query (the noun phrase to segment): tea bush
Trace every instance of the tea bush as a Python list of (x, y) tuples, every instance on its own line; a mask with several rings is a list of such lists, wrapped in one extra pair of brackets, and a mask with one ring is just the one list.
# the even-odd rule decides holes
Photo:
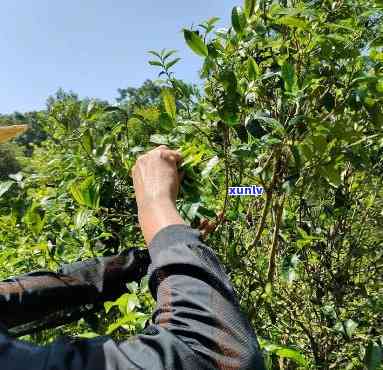
[[(150, 64), (159, 69), (159, 81), (145, 83), (141, 89), (121, 89), (117, 105), (95, 100), (80, 100), (75, 94), (62, 92), (49, 99), (47, 110), (38, 114), (38, 123), (47, 138), (34, 144), (31, 158), (20, 158), (24, 166), (19, 174), (0, 184), (0, 260), (2, 277), (36, 269), (55, 269), (60, 263), (116, 253), (132, 246), (145, 246), (139, 230), (130, 171), (138, 155), (159, 144), (181, 149), (184, 156), (182, 168), (185, 174), (178, 207), (185, 218), (202, 232), (207, 244), (212, 246), (223, 262), (234, 284), (243, 308), (257, 331), (268, 369), (379, 369), (382, 355), (382, 334), (383, 156), (382, 104), (383, 100), (383, 4), (381, 0), (327, 0), (297, 1), (246, 0), (242, 7), (233, 8), (231, 25), (226, 29), (215, 29), (218, 18), (212, 18), (195, 28), (184, 30), (185, 43), (202, 59), (201, 75), (204, 91), (178, 80), (171, 69), (179, 61), (173, 50), (151, 51)], [(87, 337), (107, 333), (120, 339), (143, 328), (154, 305), (144, 281), (141, 287), (134, 286), (116, 302), (108, 302), (96, 318), (34, 336), (33, 340), (44, 344), (61, 332)], [(260, 185), (266, 193), (260, 197), (229, 197), (229, 186)]]

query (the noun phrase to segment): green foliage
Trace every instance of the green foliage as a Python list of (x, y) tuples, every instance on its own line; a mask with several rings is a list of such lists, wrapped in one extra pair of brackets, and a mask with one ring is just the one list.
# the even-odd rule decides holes
[(5, 181), (0, 183), (0, 197), (4, 195), (12, 186), (15, 183), (12, 181)]
[(0, 180), (7, 179), (10, 174), (15, 174), (21, 169), (20, 164), (16, 157), (21, 154), (18, 147), (13, 144), (0, 144)]
[(160, 67), (162, 68), (165, 74), (169, 74), (170, 69), (174, 66), (181, 60), (180, 58), (176, 58), (172, 60), (169, 61), (169, 58), (174, 55), (177, 51), (175, 50), (168, 50), (164, 49), (159, 53), (155, 51), (150, 51), (149, 53), (155, 56), (159, 60), (150, 60), (149, 63), (150, 65)]
[(382, 347), (375, 342), (371, 341), (368, 345), (367, 349), (366, 350), (365, 360), (365, 364), (368, 370), (375, 370), (381, 367), (382, 359)]
[(133, 334), (138, 331), (143, 330), (150, 317), (151, 312), (154, 308), (154, 302), (150, 295), (148, 287), (148, 282), (145, 278), (139, 287), (137, 283), (128, 284), (128, 288), (131, 293), (126, 293), (114, 302), (106, 302), (104, 303), (106, 313), (108, 314), (112, 311), (114, 307), (118, 307), (119, 315), (117, 320), (108, 326), (107, 333), (109, 335), (121, 328)]
[(256, 81), (260, 74), (260, 70), (259, 67), (253, 57), (249, 57), (248, 62), (247, 60), (248, 66), (248, 77), (250, 81)]
[(163, 90), (162, 94), (165, 110), (166, 112), (173, 121), (174, 119), (175, 121), (177, 112), (176, 109), (176, 102), (174, 97), (172, 93), (168, 89), (164, 89), (166, 90)]
[[(81, 100), (74, 94), (61, 91), (48, 101), (47, 111), (37, 114), (38, 125), (47, 139), (36, 144), (29, 160), (17, 155), (23, 171), (10, 179), (8, 175), (19, 171), (6, 171), (0, 186), (0, 264), (3, 277), (40, 268), (56, 268), (58, 263), (119, 252), (133, 245), (144, 246), (139, 229), (130, 172), (137, 156), (159, 144), (181, 149), (184, 157), (182, 168), (185, 174), (177, 208), (194, 227), (199, 227), (207, 243), (213, 247), (225, 266), (238, 293), (241, 305), (257, 331), (269, 369), (379, 369), (382, 355), (382, 288), (381, 281), (383, 226), (383, 113), (382, 2), (370, 0), (330, 1), (247, 1), (232, 11), (232, 28), (215, 30), (218, 18), (212, 18), (192, 30), (184, 30), (186, 44), (202, 58), (201, 77), (204, 82), (204, 92), (175, 78), (173, 68), (179, 61), (173, 50), (151, 51), (153, 58), (149, 63), (160, 70), (158, 82), (147, 81), (141, 88), (119, 89), (120, 97), (116, 106), (94, 100)], [(144, 284), (141, 288), (132, 286), (118, 301), (106, 305), (107, 312), (100, 312), (92, 325), (87, 321), (34, 338), (41, 344), (56, 334), (71, 333), (86, 337), (110, 332), (120, 339), (141, 329), (146, 322), (153, 306)], [(263, 197), (228, 197), (228, 186), (253, 185), (264, 186)]]
[(196, 54), (201, 56), (204, 57), (208, 56), (208, 51), (207, 47), (202, 39), (197, 32), (184, 29), (184, 36), (185, 40), (188, 45)]
[(232, 11), (232, 25), (234, 29), (238, 34), (242, 34), (246, 26), (247, 21), (246, 20), (246, 16), (243, 11), (240, 7), (234, 7)]
[(251, 18), (256, 10), (257, 5), (257, 1), (255, 0), (245, 0), (244, 3), (244, 7), (246, 15), (248, 19)]
[(100, 201), (99, 186), (95, 181), (94, 177), (88, 177), (80, 183), (75, 183), (70, 186), (70, 191), (73, 197), (79, 205), (86, 206), (92, 209), (98, 209)]
[(123, 106), (129, 114), (133, 113), (136, 108), (148, 107), (149, 106), (154, 106), (158, 104), (161, 90), (161, 88), (152, 81), (146, 80), (142, 86), (138, 88), (134, 88), (118, 89), (120, 96), (116, 99), (119, 104)]
[(266, 362), (271, 362), (267, 355), (274, 354), (281, 358), (284, 358), (292, 360), (295, 363), (303, 367), (309, 365), (305, 358), (298, 350), (284, 346), (273, 344), (263, 340), (260, 340), (260, 346), (266, 353)]

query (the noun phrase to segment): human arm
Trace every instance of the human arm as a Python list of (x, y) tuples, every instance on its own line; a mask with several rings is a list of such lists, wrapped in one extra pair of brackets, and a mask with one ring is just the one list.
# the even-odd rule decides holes
[[(149, 273), (150, 289), (157, 303), (152, 319), (153, 324), (146, 328), (144, 332), (119, 344), (107, 337), (90, 340), (78, 340), (62, 339), (47, 347), (40, 347), (13, 340), (6, 335), (0, 336), (0, 369), (24, 370), (27, 363), (30, 370), (51, 369), (78, 370), (157, 369), (171, 370), (176, 369), (223, 369), (227, 370), (244, 369), (264, 369), (256, 337), (248, 321), (241, 312), (231, 284), (213, 251), (200, 241), (199, 232), (186, 225), (175, 209), (175, 199), (178, 189), (179, 179), (174, 177), (178, 161), (176, 157), (164, 159), (165, 153), (159, 157), (161, 161), (156, 161), (157, 166), (165, 166), (164, 171), (154, 172), (147, 163), (152, 161), (152, 156), (142, 158), (140, 167), (133, 171), (141, 226), (148, 245), (151, 258)], [(173, 205), (157, 210), (165, 213), (151, 213), (153, 202), (162, 199), (167, 200)], [(147, 174), (137, 177), (139, 168)], [(157, 173), (157, 177), (151, 177), (150, 173)], [(156, 217), (164, 217), (159, 221)]]
[(180, 183), (180, 178), (177, 167), (182, 158), (179, 152), (171, 150), (162, 145), (148, 153), (138, 158), (137, 162), (133, 168), (133, 178), (137, 204), (138, 208), (138, 215), (141, 229), (148, 246), (155, 235), (162, 229), (170, 225), (181, 224), (185, 225), (185, 222), (178, 213), (176, 207), (176, 201)]

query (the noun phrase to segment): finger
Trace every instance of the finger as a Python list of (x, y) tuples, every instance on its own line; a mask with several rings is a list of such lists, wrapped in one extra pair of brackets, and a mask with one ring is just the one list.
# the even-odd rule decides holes
[(177, 161), (181, 161), (183, 158), (181, 151), (177, 150), (171, 150), (171, 151), (177, 159)]
[(169, 149), (167, 150), (163, 150), (161, 153), (161, 158), (162, 158), (169, 161), (174, 163), (177, 164), (182, 160), (182, 154), (174, 150), (169, 150)]
[(171, 154), (174, 158), (177, 164), (179, 164), (182, 160), (183, 159), (181, 153), (180, 153), (176, 151), (172, 151), (172, 154)]
[(155, 152), (162, 149), (163, 150), (169, 150), (169, 148), (165, 145), (161, 145), (151, 150), (151, 152)]
[(181, 165), (183, 160), (183, 155), (180, 149), (178, 149), (174, 151), (177, 155), (179, 159), (178, 159), (177, 163), (179, 164), (177, 165)]

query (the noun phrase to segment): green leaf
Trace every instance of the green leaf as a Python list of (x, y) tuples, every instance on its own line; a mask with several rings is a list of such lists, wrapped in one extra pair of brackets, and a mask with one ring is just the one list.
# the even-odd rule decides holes
[(45, 215), (42, 216), (39, 208), (39, 204), (33, 203), (32, 205), (27, 211), (24, 217), (24, 221), (25, 223), (35, 236), (39, 236), (41, 233), (45, 225)]
[(291, 255), (293, 256), (288, 256), (284, 258), (282, 266), (282, 278), (289, 284), (293, 283), (296, 280), (298, 276), (298, 266), (300, 261), (298, 255), (296, 254)]
[(383, 46), (383, 36), (379, 36), (373, 40), (370, 44), (370, 47), (379, 47)]
[(313, 147), (317, 153), (321, 155), (326, 151), (328, 144), (326, 135), (320, 134), (321, 135), (316, 135), (312, 136)]
[(223, 86), (226, 91), (233, 93), (235, 93), (237, 89), (238, 83), (237, 78), (235, 74), (232, 70), (226, 70), (221, 72), (219, 76), (219, 80), (221, 81)]
[(85, 196), (86, 205), (87, 205), (91, 208), (98, 208), (100, 199), (99, 194), (99, 185), (95, 183), (95, 181), (94, 177), (90, 177), (81, 184), (81, 190)]
[(322, 175), (327, 181), (331, 186), (337, 187), (340, 185), (341, 181), (341, 175), (339, 170), (332, 165), (326, 165), (321, 168), (320, 171)]
[(348, 338), (349, 337), (350, 339), (358, 326), (358, 323), (350, 319), (344, 323), (344, 324)]
[(298, 364), (303, 366), (307, 364), (307, 361), (305, 357), (298, 351), (297, 350), (285, 347), (286, 348), (280, 348), (275, 351), (276, 355), (283, 358), (287, 358), (292, 360)]
[(100, 107), (99, 106), (97, 100), (93, 99), (94, 100), (91, 100), (87, 108), (87, 115), (88, 117), (92, 117), (93, 113), (94, 115)]
[(113, 333), (113, 332), (121, 327), (123, 327), (123, 328), (132, 326), (135, 324), (135, 320), (137, 316), (138, 313), (131, 312), (131, 313), (125, 315), (114, 323), (109, 326), (107, 331), (106, 334), (109, 335)]
[(213, 17), (209, 19), (201, 24), (199, 24), (199, 27), (203, 28), (205, 31), (205, 35), (207, 35), (214, 29), (215, 25), (220, 19), (217, 17)]
[(131, 293), (137, 293), (139, 289), (139, 286), (137, 282), (136, 281), (132, 281), (134, 282), (128, 283), (126, 285), (128, 289)]
[(15, 181), (19, 183), (20, 182), (23, 180), (23, 176), (22, 172), (19, 172), (15, 174), (10, 174), (8, 177)]
[(251, 18), (255, 12), (256, 6), (256, 0), (245, 0), (244, 3), (244, 10), (247, 17), (247, 18)]
[(187, 44), (196, 54), (203, 57), (207, 57), (208, 55), (208, 49), (203, 40), (198, 34), (197, 32), (184, 29), (184, 37)]
[(206, 178), (210, 174), (212, 170), (219, 162), (219, 158), (216, 156), (215, 156), (209, 160), (206, 166), (202, 172), (201, 171), (201, 176), (202, 178)]
[(383, 93), (383, 79), (382, 79), (378, 81), (376, 85), (376, 89), (379, 93)]
[(169, 138), (168, 140), (167, 136), (158, 134), (154, 134), (150, 136), (150, 142), (155, 144), (162, 145), (168, 145), (169, 143)]
[(259, 139), (260, 138), (267, 134), (268, 132), (257, 119), (252, 118), (254, 117), (249, 117), (246, 121), (245, 126), (248, 132), (254, 137)]
[(368, 370), (376, 370), (379, 368), (382, 363), (382, 348), (375, 342), (374, 341), (370, 341), (366, 349), (365, 360), (364, 358), (365, 366), (366, 364)]
[(310, 28), (308, 23), (305, 21), (299, 18), (291, 16), (285, 16), (280, 18), (275, 22), (278, 24), (285, 25), (291, 28), (296, 28), (304, 30), (308, 30)]
[(166, 89), (162, 91), (162, 96), (165, 108), (166, 113), (174, 120), (176, 119), (177, 112), (176, 105), (175, 97), (174, 96), (170, 89)]
[(301, 154), (304, 158), (307, 161), (313, 160), (312, 159), (315, 153), (314, 152), (312, 143), (307, 141), (298, 145), (298, 148)]
[(70, 186), (69, 190), (73, 197), (80, 205), (95, 209), (99, 208), (100, 197), (99, 190), (99, 185), (95, 181), (94, 176), (90, 176), (80, 183), (75, 183)]
[(6, 193), (12, 186), (15, 183), (12, 181), (6, 181), (4, 182), (0, 182), (0, 197)]
[(158, 52), (151, 50), (147, 52), (159, 58), (159, 59), (163, 59), (162, 58), (161, 56)]
[(301, 366), (305, 366), (309, 363), (308, 362), (304, 355), (297, 350), (293, 348), (286, 346), (275, 344), (272, 343), (261, 338), (259, 338), (260, 348), (267, 352), (270, 352), (275, 354), (279, 357), (290, 359)]
[(232, 11), (232, 18), (231, 16), (232, 24), (234, 29), (238, 34), (242, 34), (246, 26), (247, 21), (244, 13), (241, 8), (241, 7), (236, 6), (238, 7), (234, 7)]
[(377, 76), (363, 75), (365, 76), (361, 76), (352, 80), (351, 85), (358, 84), (371, 83), (379, 81)]
[(259, 80), (261, 80), (262, 81), (273, 77), (280, 76), (280, 73), (278, 72), (268, 72), (264, 73), (264, 74), (260, 76)]
[(291, 93), (295, 91), (297, 87), (297, 77), (295, 71), (294, 66), (288, 63), (284, 63), (282, 66), (281, 71), (281, 76), (284, 82), (285, 90), (287, 92)]
[(284, 132), (284, 128), (282, 124), (280, 122), (273, 118), (266, 116), (262, 115), (261, 113), (257, 113), (254, 118), (255, 119), (262, 122), (266, 123), (267, 126), (273, 129), (278, 132), (283, 134)]
[(115, 305), (118, 306), (119, 309), (122, 314), (127, 314), (131, 312), (137, 307), (139, 307), (140, 304), (137, 295), (134, 293), (126, 293), (123, 295), (115, 301)]
[(84, 332), (86, 333), (78, 334), (77, 337), (85, 339), (92, 339), (100, 336), (101, 335), (94, 332)]
[(351, 339), (353, 334), (358, 326), (358, 323), (350, 319), (348, 320), (343, 322), (339, 322), (335, 325), (334, 329), (339, 332), (344, 334), (350, 339)]
[(126, 115), (126, 111), (118, 107), (114, 106), (109, 106), (105, 108), (104, 107), (104, 112), (107, 113), (116, 112), (120, 113), (124, 115)]
[(150, 65), (155, 66), (162, 67), (162, 63), (158, 61), (152, 60), (150, 60), (149, 63)]
[(104, 308), (107, 314), (108, 312), (109, 314), (109, 312), (112, 308), (116, 306), (115, 302), (110, 301), (106, 301), (105, 303), (104, 301)]
[(170, 69), (172, 67), (176, 64), (181, 60), (181, 58), (178, 58), (174, 59), (174, 60), (170, 62), (165, 65), (166, 70)]
[(201, 203), (199, 202), (191, 203), (187, 202), (186, 204), (185, 202), (181, 209), (182, 212), (185, 216), (188, 221), (192, 222), (196, 217), (198, 213)]
[(176, 53), (177, 53), (177, 50), (171, 50), (167, 51), (163, 56), (163, 59), (164, 61)]
[(91, 210), (83, 208), (81, 208), (76, 214), (74, 217), (74, 223), (77, 229), (81, 229), (89, 222), (92, 215), (93, 214)]
[(135, 308), (140, 306), (140, 303), (138, 298), (136, 294), (134, 293), (132, 293), (128, 295), (127, 303), (126, 305), (126, 309), (127, 313), (134, 310)]
[(253, 57), (249, 57), (248, 62), (248, 66), (247, 64), (248, 70), (248, 76), (250, 81), (255, 81), (260, 75), (260, 69)]
[(208, 19), (207, 22), (210, 25), (215, 25), (218, 21), (219, 23), (220, 18), (218, 17), (212, 17)]
[(119, 311), (124, 315), (128, 314), (133, 311), (136, 307), (140, 307), (140, 303), (136, 294), (134, 293), (125, 293), (115, 301), (113, 302), (109, 301), (104, 303), (104, 307), (107, 314), (111, 309), (113, 307), (118, 307)]
[(82, 137), (82, 145), (88, 155), (91, 153), (92, 153), (93, 147), (93, 139), (89, 129), (87, 129), (84, 133)]

